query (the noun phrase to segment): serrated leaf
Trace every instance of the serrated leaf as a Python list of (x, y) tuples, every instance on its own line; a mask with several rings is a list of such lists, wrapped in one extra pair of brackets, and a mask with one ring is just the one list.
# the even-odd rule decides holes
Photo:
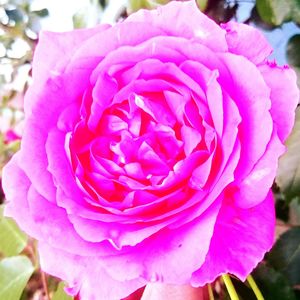
[(25, 247), (27, 243), (27, 238), (26, 234), (19, 229), (17, 225), (11, 218), (7, 218), (3, 216), (3, 213), (4, 205), (0, 205), (0, 252), (6, 256), (13, 256), (19, 254)]
[(299, 24), (300, 20), (300, 0), (284, 0), (286, 1), (278, 0), (257, 0), (256, 3), (257, 10), (261, 18), (267, 23), (277, 26), (287, 21), (293, 21)]
[(296, 227), (291, 229), (282, 235), (278, 240), (272, 250), (267, 256), (267, 261), (271, 264), (273, 268), (279, 271), (286, 276), (292, 285), (300, 284), (300, 227)]
[(279, 272), (270, 267), (263, 264), (260, 264), (253, 273), (252, 273), (257, 284), (264, 297), (265, 300), (296, 300), (295, 294), (292, 288), (289, 283), (283, 275)]
[(64, 289), (65, 285), (64, 282), (60, 282), (57, 289), (52, 298), (52, 300), (73, 300), (73, 297), (70, 296), (65, 293)]
[(26, 285), (34, 270), (31, 261), (25, 256), (16, 256), (14, 257), (6, 258), (0, 261), (0, 300), (19, 300), (24, 289)]
[(286, 152), (279, 160), (278, 172), (277, 173), (276, 182), (282, 192), (283, 192), (287, 199), (289, 201), (298, 196), (300, 196), (300, 134), (300, 107), (298, 107), (296, 111), (296, 115), (294, 127), (291, 134), (287, 140), (286, 144), (287, 148)]

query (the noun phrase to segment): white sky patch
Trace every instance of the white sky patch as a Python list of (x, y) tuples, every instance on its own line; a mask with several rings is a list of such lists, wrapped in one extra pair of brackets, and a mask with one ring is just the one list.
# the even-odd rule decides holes
[(104, 12), (101, 19), (101, 23), (105, 24), (114, 24), (116, 19), (116, 16), (120, 15), (121, 11), (127, 7), (127, 0), (110, 0), (109, 3)]
[(46, 7), (49, 11), (49, 16), (45, 18), (41, 19), (42, 30), (46, 30), (60, 32), (64, 31), (68, 31), (73, 29), (73, 15), (79, 13), (84, 14), (87, 22), (87, 27), (93, 26), (97, 23), (103, 23), (114, 24), (116, 18), (127, 5), (127, 0), (110, 0), (109, 3), (104, 12), (101, 12), (101, 9), (95, 5), (91, 4), (97, 0), (33, 0), (32, 7), (35, 11)]
[(49, 11), (49, 16), (41, 20), (42, 28), (44, 30), (56, 31), (59, 32), (71, 30), (73, 29), (73, 23), (72, 19), (74, 14), (83, 9), (89, 5), (89, 0), (34, 0), (32, 4), (32, 8), (38, 10), (38, 9), (47, 8)]

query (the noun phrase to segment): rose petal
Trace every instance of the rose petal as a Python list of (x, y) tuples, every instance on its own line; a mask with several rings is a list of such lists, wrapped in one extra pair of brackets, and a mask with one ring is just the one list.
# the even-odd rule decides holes
[[(11, 161), (3, 170), (3, 181), (5, 194), (10, 200), (5, 209), (5, 214), (16, 219), (21, 228), (33, 237), (41, 241), (46, 241), (67, 251), (84, 255), (89, 255), (99, 253), (106, 254), (110, 254), (112, 250), (111, 246), (107, 243), (98, 244), (92, 243), (88, 243), (81, 239), (74, 230), (73, 226), (68, 220), (64, 209), (58, 207), (39, 195), (22, 170), (18, 167), (19, 155), (16, 155)], [(51, 212), (51, 221), (49, 223), (49, 212)], [(23, 209), (26, 210), (27, 214), (23, 214)], [(67, 242), (61, 243), (62, 239)], [(18, 189), (14, 188), (18, 185)]]
[(281, 142), (277, 135), (276, 130), (275, 130), (272, 135), (271, 141), (269, 143), (264, 154), (258, 161), (253, 168), (248, 176), (238, 185), (238, 189), (236, 197), (237, 202), (236, 203), (237, 206), (243, 208), (249, 208), (254, 206), (260, 203), (267, 195), (273, 183), (274, 179), (276, 175), (278, 164), (278, 158), (283, 154), (285, 150), (285, 146)]
[(211, 71), (201, 63), (187, 60), (181, 65), (181, 69), (191, 77), (197, 82), (198, 82), (204, 92), (206, 93), (206, 97), (209, 111), (215, 128), (219, 135), (222, 135), (223, 127), (223, 98), (222, 91), (219, 84), (217, 80), (219, 76), (218, 71), (216, 70)]
[(284, 142), (291, 131), (293, 124), (294, 123), (290, 121), (295, 119), (295, 109), (300, 100), (299, 91), (296, 84), (296, 76), (295, 72), (291, 69), (287, 67), (277, 67), (275, 64), (269, 63), (262, 65), (258, 67), (263, 76), (266, 83), (271, 89), (271, 96), (272, 105), (270, 110), (273, 120), (276, 125), (277, 133), (282, 142)]
[[(260, 73), (254, 65), (242, 57), (229, 54), (218, 55), (224, 63), (229, 73), (227, 74), (220, 72), (219, 81), (222, 87), (231, 97), (236, 103), (240, 113), (242, 120), (240, 127), (241, 137), (243, 144), (239, 166), (236, 171), (236, 177), (241, 178), (243, 173), (247, 175), (254, 165), (264, 152), (272, 134), (273, 126), (272, 118), (269, 112), (271, 104), (270, 99), (270, 90), (264, 81)], [(237, 72), (239, 68), (243, 68), (243, 72)]]
[(200, 142), (202, 138), (200, 133), (192, 127), (183, 125), (181, 128), (181, 133), (182, 139), (184, 143), (184, 147), (185, 155), (188, 156), (190, 155)]
[(109, 107), (111, 104), (113, 96), (115, 95), (118, 89), (118, 84), (116, 80), (112, 78), (107, 75), (103, 75), (97, 81), (94, 88), (92, 93), (93, 101), (91, 107), (91, 113), (88, 119), (88, 126), (92, 131), (96, 129), (99, 121), (100, 120), (105, 109)]
[[(146, 24), (149, 23), (155, 28), (160, 28), (165, 31), (165, 35), (172, 35), (196, 40), (200, 43), (208, 46), (213, 50), (222, 52), (227, 50), (227, 46), (224, 32), (211, 20), (206, 16), (200, 12), (194, 1), (188, 1), (184, 3), (180, 3), (173, 1), (168, 4), (160, 7), (156, 10), (140, 10), (136, 13), (128, 17), (125, 22), (142, 22)], [(189, 19), (189, 23), (185, 21)]]
[[(2, 171), (2, 183), (3, 189), (7, 199), (9, 199), (9, 201), (5, 207), (5, 215), (9, 217), (13, 217), (21, 228), (31, 235), (35, 234), (34, 233), (34, 222), (23, 213), (23, 209), (24, 210), (28, 211), (28, 207), (27, 194), (29, 189), (31, 185), (30, 181), (24, 172), (19, 166), (18, 164), (20, 157), (18, 151), (12, 158), (4, 167)], [(14, 188), (18, 185), (18, 189)], [(22, 209), (19, 208), (22, 207)]]
[(215, 220), (219, 210), (220, 202), (216, 201), (213, 205), (206, 210), (200, 217), (176, 230), (160, 230), (156, 235), (133, 248), (127, 253), (121, 256), (108, 257), (103, 261), (106, 270), (113, 278), (126, 280), (138, 277), (142, 277), (149, 281), (160, 281), (172, 284), (181, 284), (189, 282), (191, 273), (199, 267), (204, 261), (210, 242)]
[(271, 247), (274, 241), (275, 216), (274, 211), (274, 205), (272, 193), (270, 192), (264, 201), (258, 205), (249, 209), (242, 209), (234, 206), (230, 199), (233, 195), (229, 193), (227, 196), (229, 201), (223, 203), (218, 217), (216, 223), (213, 236), (208, 254), (203, 265), (193, 274), (191, 281), (192, 286), (202, 286), (209, 282), (213, 282), (218, 276), (227, 273), (233, 274), (243, 281), (258, 263), (262, 260), (264, 255)]
[[(65, 134), (57, 129), (53, 129), (48, 133), (48, 137), (46, 143), (44, 147), (46, 150), (48, 162), (47, 168), (54, 178), (55, 182), (58, 186), (62, 187), (67, 196), (68, 196), (78, 203), (84, 205), (84, 201), (82, 197), (82, 193), (75, 182), (73, 173), (70, 162), (66, 154), (65, 147)], [(60, 204), (55, 195), (54, 199), (57, 199), (57, 203)], [(62, 203), (65, 208), (67, 203)]]
[(253, 27), (248, 25), (235, 22), (229, 22), (220, 26), (226, 30), (226, 39), (228, 46), (228, 50), (232, 53), (243, 56), (247, 58), (257, 65), (265, 60), (271, 53), (273, 49), (264, 36), (260, 31)]
[(77, 255), (73, 255), (49, 246), (45, 243), (39, 243), (39, 251), (41, 266), (43, 270), (49, 274), (68, 281), (70, 287), (66, 290), (71, 294), (75, 296), (80, 289), (80, 298), (93, 300), (100, 299), (120, 299), (125, 297), (146, 284), (145, 280), (138, 278), (128, 281), (118, 281), (111, 278), (105, 269), (101, 266), (99, 257), (84, 257)]
[(84, 240), (92, 242), (99, 242), (107, 240), (118, 250), (125, 246), (134, 246), (160, 230), (166, 227), (171, 223), (175, 222), (174, 218), (163, 222), (149, 223), (140, 222), (136, 221), (135, 223), (131, 224), (124, 224), (102, 222), (79, 217), (75, 215), (70, 215), (68, 216), (74, 227), (76, 231)]
[[(54, 74), (61, 72), (79, 46), (88, 39), (96, 34), (109, 28), (109, 25), (101, 25), (93, 28), (83, 29), (61, 33), (41, 31), (39, 35), (39, 42), (34, 52), (33, 67), (33, 74), (34, 88), (29, 88), (29, 92), (27, 92), (25, 104), (25, 112), (30, 113), (35, 104), (39, 99), (39, 97), (32, 97), (32, 95), (38, 95), (43, 88), (43, 86), (48, 79), (51, 72)], [(51, 52), (51, 56), (47, 54)], [(47, 60), (43, 58), (47, 56)]]
[[(36, 122), (39, 120), (28, 119), (25, 126), (22, 138), (21, 147), (19, 154), (20, 158), (18, 163), (22, 169), (26, 174), (30, 180), (35, 186), (38, 191), (46, 198), (50, 201), (55, 201), (55, 197), (56, 191), (52, 175), (47, 169), (48, 165), (48, 160), (47, 155), (45, 150), (45, 146), (47, 135), (44, 128), (39, 128), (41, 127), (40, 122)], [(43, 114), (41, 117), (43, 118)]]

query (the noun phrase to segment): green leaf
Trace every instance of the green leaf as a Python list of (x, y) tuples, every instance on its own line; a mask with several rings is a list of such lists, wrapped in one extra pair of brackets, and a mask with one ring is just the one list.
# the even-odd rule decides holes
[(52, 298), (52, 300), (71, 300), (74, 298), (70, 296), (65, 293), (64, 288), (65, 285), (64, 282), (60, 282), (57, 289)]
[(101, 14), (102, 14), (102, 8), (97, 0), (90, 0), (88, 5), (86, 5), (82, 7), (74, 14), (72, 18), (73, 22), (73, 27), (76, 28), (82, 28), (93, 27), (99, 23)]
[(273, 268), (279, 271), (286, 276), (292, 285), (300, 284), (300, 227), (296, 227), (291, 229), (282, 235), (276, 243), (271, 252), (267, 256), (267, 261), (271, 264)]
[(0, 261), (0, 300), (19, 300), (24, 289), (26, 285), (34, 270), (31, 261), (25, 256), (16, 256), (14, 257), (6, 258)]
[(296, 111), (295, 123), (291, 134), (286, 142), (287, 150), (286, 152), (279, 160), (278, 172), (277, 173), (276, 182), (279, 187), (281, 191), (285, 196), (288, 201), (290, 201), (294, 198), (300, 195), (300, 141), (300, 107), (298, 107)]
[(82, 13), (80, 10), (79, 12), (75, 13), (72, 18), (73, 24), (74, 29), (83, 28), (87, 27), (86, 13)]
[(25, 247), (27, 243), (27, 238), (26, 234), (21, 231), (16, 224), (11, 218), (4, 217), (3, 214), (4, 205), (0, 205), (0, 252), (6, 256), (13, 256), (19, 254)]
[(300, 20), (300, 1), (298, 0), (257, 0), (256, 3), (257, 10), (261, 18), (267, 23), (277, 26), (287, 21), (294, 21), (299, 24)]
[(129, 9), (131, 13), (140, 9), (153, 9), (161, 5), (167, 4), (170, 0), (129, 0)]
[(208, 4), (208, 0), (196, 0), (198, 6), (201, 11), (205, 11), (205, 8), (206, 10)]
[(263, 295), (265, 300), (296, 300), (295, 294), (292, 288), (289, 284), (285, 277), (279, 272), (270, 267), (263, 264), (260, 264), (253, 273), (254, 279)]
[(44, 8), (44, 9), (32, 11), (33, 14), (39, 16), (37, 17), (41, 17), (41, 18), (49, 16), (49, 12), (47, 8)]

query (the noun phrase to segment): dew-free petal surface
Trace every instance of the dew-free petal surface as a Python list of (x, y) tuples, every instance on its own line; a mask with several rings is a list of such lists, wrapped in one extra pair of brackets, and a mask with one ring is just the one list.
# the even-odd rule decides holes
[[(233, 196), (229, 190), (229, 200), (225, 200), (220, 210), (215, 227), (213, 236), (208, 254), (204, 263), (199, 270), (193, 273), (191, 281), (193, 286), (203, 286), (205, 283), (214, 281), (220, 274), (229, 273), (235, 275), (242, 280), (245, 280), (247, 276), (262, 259), (266, 251), (270, 250), (274, 240), (274, 226), (275, 222), (274, 201), (271, 191), (267, 196), (265, 200), (260, 204), (249, 209), (245, 209), (239, 208), (233, 205), (230, 199)], [(264, 237), (262, 240), (260, 233)]]

